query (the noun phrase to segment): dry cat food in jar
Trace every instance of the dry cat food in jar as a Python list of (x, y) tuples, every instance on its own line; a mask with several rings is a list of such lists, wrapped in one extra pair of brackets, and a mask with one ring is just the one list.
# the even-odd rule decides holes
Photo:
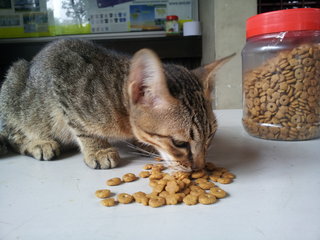
[(320, 137), (320, 9), (294, 9), (277, 11), (260, 14), (247, 19), (247, 42), (242, 52), (243, 72), (243, 124), (246, 130), (250, 135), (266, 139), (281, 140), (305, 140)]

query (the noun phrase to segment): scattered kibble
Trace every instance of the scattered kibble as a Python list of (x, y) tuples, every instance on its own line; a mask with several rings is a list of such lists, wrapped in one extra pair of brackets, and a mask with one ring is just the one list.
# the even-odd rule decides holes
[[(165, 205), (176, 205), (182, 203), (189, 205), (202, 204), (206, 205), (216, 203), (218, 199), (224, 198), (228, 195), (224, 190), (217, 186), (214, 182), (225, 184), (232, 183), (236, 176), (225, 168), (217, 167), (212, 163), (208, 162), (205, 169), (204, 169), (190, 173), (186, 172), (175, 172), (171, 174), (163, 172), (166, 168), (161, 164), (147, 164), (143, 167), (144, 171), (139, 172), (139, 176), (142, 178), (149, 178), (149, 185), (152, 189), (152, 192), (148, 193), (141, 191), (136, 192), (132, 194), (124, 193), (117, 194), (117, 201), (113, 198), (107, 198), (111, 195), (111, 191), (107, 189), (97, 190), (95, 195), (100, 198), (105, 198), (100, 202), (104, 206), (115, 206), (117, 203), (126, 204), (134, 202), (139, 203), (145, 206), (149, 206), (155, 208)], [(111, 186), (115, 186), (122, 183), (131, 182), (140, 178), (132, 173), (127, 173), (121, 178), (112, 178), (107, 181), (107, 185)]]

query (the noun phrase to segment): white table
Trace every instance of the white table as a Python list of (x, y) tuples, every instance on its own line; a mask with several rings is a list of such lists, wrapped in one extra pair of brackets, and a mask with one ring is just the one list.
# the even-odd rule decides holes
[[(241, 124), (241, 110), (221, 110), (215, 111), (219, 121), (219, 127), (211, 150), (208, 155), (208, 160), (213, 161), (216, 165), (225, 167), (238, 176), (233, 184), (221, 186), (231, 195), (215, 204), (190, 206), (182, 205), (161, 207), (156, 209), (138, 204), (122, 205), (109, 208), (101, 206), (94, 194), (95, 190), (106, 187), (104, 182), (109, 178), (119, 176), (129, 172), (139, 173), (144, 164), (155, 161), (128, 153), (128, 148), (120, 144), (120, 155), (124, 158), (120, 167), (110, 170), (91, 170), (83, 163), (81, 154), (77, 153), (63, 154), (64, 159), (50, 162), (40, 162), (29, 157), (12, 154), (0, 159), (0, 239), (43, 239), (47, 240), (80, 239), (134, 239), (197, 239), (201, 240), (208, 239), (291, 239), (320, 239), (320, 139), (308, 141), (294, 142), (269, 141), (250, 137), (244, 130)], [(122, 192), (132, 193), (136, 191), (149, 189), (146, 179), (111, 188), (117, 193)]]

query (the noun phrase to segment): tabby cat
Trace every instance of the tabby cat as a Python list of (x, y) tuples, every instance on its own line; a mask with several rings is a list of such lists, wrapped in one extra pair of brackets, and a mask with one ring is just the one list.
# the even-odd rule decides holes
[(97, 169), (114, 168), (120, 159), (117, 150), (109, 144), (108, 140), (136, 139), (141, 142), (153, 146), (167, 163), (176, 169), (185, 171), (204, 168), (206, 151), (217, 128), (217, 123), (211, 107), (212, 76), (218, 68), (231, 57), (228, 57), (191, 71), (181, 66), (169, 64), (162, 64), (155, 53), (147, 49), (140, 50), (132, 58), (96, 45), (88, 41), (73, 39), (62, 39), (49, 44), (30, 61), (20, 60), (14, 63), (8, 72), (0, 94), (0, 152), (5, 153), (8, 145), (14, 150), (41, 160), (52, 160), (60, 154), (60, 147), (69, 144), (77, 144), (84, 156), (84, 161), (89, 167)]

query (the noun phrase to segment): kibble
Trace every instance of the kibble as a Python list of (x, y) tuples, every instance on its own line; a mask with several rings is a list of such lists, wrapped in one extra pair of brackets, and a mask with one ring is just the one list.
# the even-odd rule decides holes
[[(145, 165), (143, 169), (149, 169), (149, 171), (144, 171), (140, 172), (139, 176), (144, 177), (149, 177), (149, 186), (153, 189), (149, 194), (141, 191), (133, 193), (132, 195), (127, 193), (121, 193), (117, 195), (117, 202), (114, 198), (110, 198), (111, 191), (107, 189), (97, 190), (95, 195), (100, 198), (104, 198), (101, 202), (102, 205), (107, 206), (114, 206), (118, 203), (123, 204), (128, 204), (134, 202), (139, 203), (145, 206), (149, 206), (155, 208), (167, 205), (176, 205), (182, 203), (189, 205), (204, 204), (206, 205), (215, 203), (219, 199), (224, 198), (228, 194), (217, 185), (211, 181), (213, 181), (224, 184), (232, 182), (235, 176), (225, 168), (217, 167), (210, 162), (206, 164), (206, 170), (195, 171), (191, 173), (181, 172), (176, 172), (169, 174), (162, 171), (166, 169), (158, 164), (153, 164)], [(139, 179), (134, 173), (129, 173), (122, 176), (122, 180), (119, 178), (112, 178), (107, 181), (108, 185), (114, 186), (124, 182), (129, 182)]]
[(122, 180), (125, 182), (131, 182), (137, 180), (138, 178), (135, 174), (131, 173), (129, 173), (125, 174), (122, 178)]
[(116, 202), (114, 198), (106, 198), (108, 199), (101, 200), (100, 203), (104, 206), (108, 207), (115, 206), (116, 204)]
[(218, 187), (214, 187), (210, 189), (210, 193), (214, 195), (215, 197), (220, 198), (224, 198), (227, 194), (224, 190)]
[(141, 171), (139, 174), (140, 177), (143, 178), (147, 178), (152, 174), (148, 171)]
[(244, 109), (243, 122), (244, 126), (249, 133), (254, 136), (266, 139), (291, 140), (303, 140), (315, 138), (320, 136), (320, 44), (304, 44), (290, 50), (283, 51), (256, 68), (249, 71), (244, 74)]
[(100, 189), (102, 190), (97, 190), (95, 193), (96, 197), (101, 198), (106, 198), (110, 196), (111, 191), (107, 189)]
[(122, 193), (118, 194), (117, 198), (119, 203), (126, 204), (127, 204), (131, 203), (134, 199), (132, 195), (125, 193)]
[(110, 186), (114, 186), (118, 185), (122, 183), (122, 180), (120, 178), (114, 177), (116, 178), (112, 178), (108, 180), (107, 180), (106, 184)]
[(189, 194), (190, 195), (188, 195), (183, 198), (183, 202), (187, 205), (196, 205), (198, 202), (198, 196)]
[(203, 193), (205, 194), (201, 194), (198, 199), (199, 203), (204, 204), (206, 205), (215, 203), (217, 201), (216, 197), (212, 194), (208, 193)]
[(152, 196), (149, 201), (149, 206), (154, 208), (159, 207), (160, 207), (166, 204), (166, 202), (165, 198), (157, 196)]

